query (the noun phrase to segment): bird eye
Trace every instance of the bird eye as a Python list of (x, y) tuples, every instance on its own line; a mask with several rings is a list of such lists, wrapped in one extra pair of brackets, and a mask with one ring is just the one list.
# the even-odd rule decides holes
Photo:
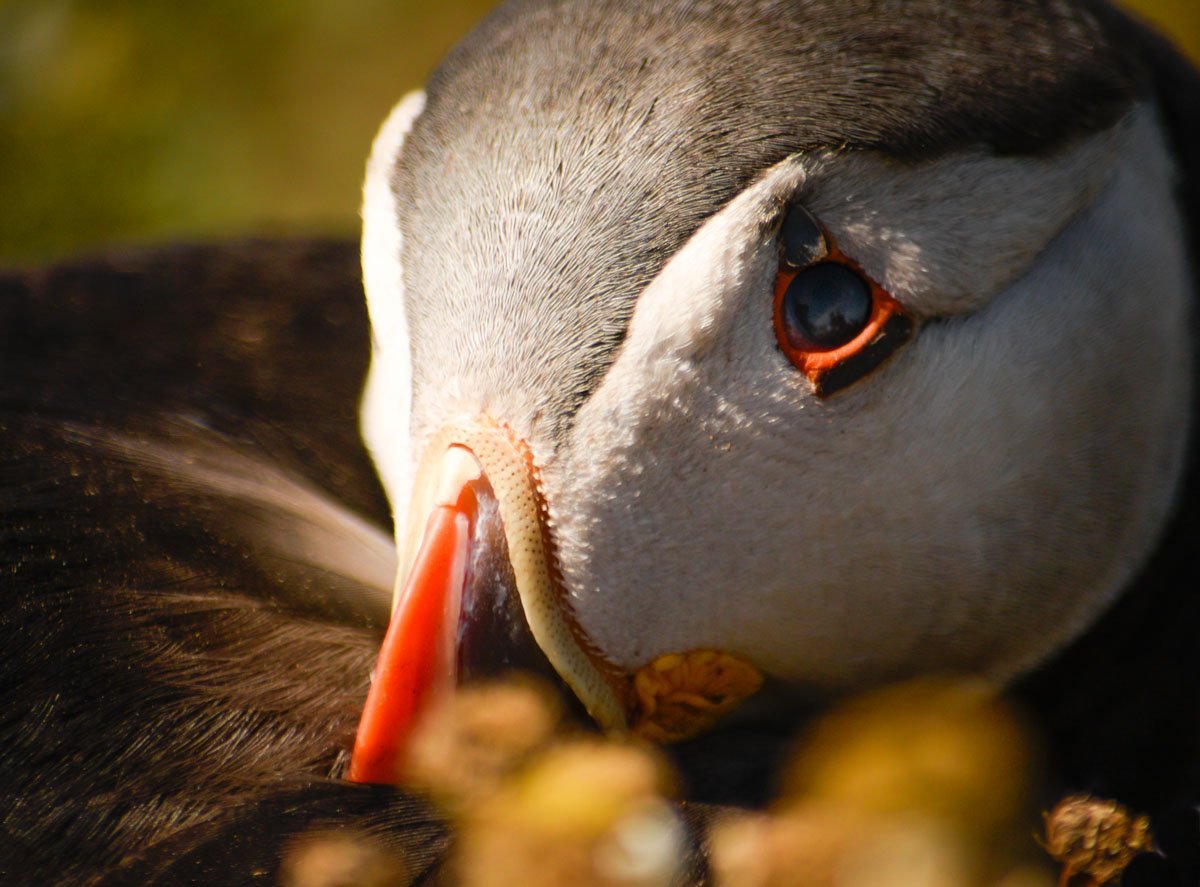
[(788, 210), (780, 227), (780, 263), (776, 281), (774, 318), (777, 343), (789, 360), (808, 378), (818, 396), (825, 397), (849, 385), (878, 367), (913, 335), (914, 322), (901, 305), (838, 248), (830, 234), (804, 209), (795, 205)]
[(849, 343), (866, 327), (872, 313), (872, 297), (869, 285), (858, 275), (845, 266), (834, 263), (822, 263), (806, 269), (795, 275), (784, 293), (781, 309), (783, 330), (792, 348), (811, 351), (828, 351)]

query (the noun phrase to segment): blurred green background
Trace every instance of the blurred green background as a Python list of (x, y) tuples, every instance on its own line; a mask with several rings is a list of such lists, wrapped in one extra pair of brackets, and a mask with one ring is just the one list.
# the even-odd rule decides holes
[[(493, 0), (212, 0), (200, 3), (162, 0), (0, 0), (0, 263), (35, 261), (115, 242), (253, 233), (355, 233), (363, 162), (376, 127), (399, 96), (420, 83), (443, 52), (493, 4)], [(1130, 5), (1164, 25), (1195, 59), (1200, 59), (1200, 0), (1130, 0)]]

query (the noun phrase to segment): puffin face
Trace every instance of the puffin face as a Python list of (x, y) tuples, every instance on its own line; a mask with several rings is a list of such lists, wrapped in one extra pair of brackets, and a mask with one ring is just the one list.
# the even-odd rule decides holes
[(1037, 664), (1089, 626), (1139, 568), (1169, 513), (1190, 418), (1189, 274), (1169, 155), (1153, 107), (1139, 100), (1087, 12), (1019, 3), (1005, 13), (968, 3), (882, 12), (854, 3), (509, 4), (495, 14), (390, 116), (374, 146), (365, 187), (363, 266), (376, 346), (363, 412), (364, 431), (396, 513), (402, 610), (441, 507), (466, 513), (459, 535), (478, 544), (481, 501), (498, 503), (508, 584), (548, 659), (605, 726), (633, 725), (653, 703), (652, 679), (713, 698), (712, 685), (765, 678), (799, 690), (842, 691), (932, 671), (968, 672), (1003, 682)]
[[(668, 651), (707, 647), (731, 651), (790, 684), (842, 690), (930, 671), (967, 672), (1004, 680), (1035, 664), (1086, 626), (1129, 579), (1161, 527), (1180, 466), (1187, 404), (1187, 276), (1180, 229), (1170, 213), (1169, 173), (1149, 120), (1135, 116), (1113, 132), (1046, 162), (961, 156), (912, 170), (873, 156), (795, 156), (772, 169), (701, 228), (641, 296), (620, 354), (578, 416), (547, 477), (564, 570), (578, 616), (600, 647), (630, 669)], [(770, 305), (780, 268), (780, 220), (797, 201), (812, 212), (870, 281), (896, 300), (911, 324), (879, 366), (846, 364), (854, 382), (825, 396), (780, 347)], [(613, 588), (637, 603), (634, 609), (611, 607)]]

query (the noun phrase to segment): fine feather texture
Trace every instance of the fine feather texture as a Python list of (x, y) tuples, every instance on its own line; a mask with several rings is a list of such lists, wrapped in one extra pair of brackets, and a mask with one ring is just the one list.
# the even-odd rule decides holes
[(208, 865), (218, 883), (239, 883), (272, 861), (291, 832), (323, 823), (394, 831), (415, 851), (437, 849), (442, 831), (429, 812), (396, 793), (335, 782), (350, 744), (389, 607), (391, 550), (386, 528), (372, 529), (342, 502), (384, 518), (374, 479), (354, 435), (354, 404), (367, 355), (352, 245), (259, 243), (213, 248), (177, 248), (0, 278), (0, 527), (0, 631), (6, 642), (0, 677), (6, 700), (0, 719), (0, 777), (7, 802), (0, 816), (0, 872), (25, 880), (82, 882), (130, 866), (132, 882), (179, 882), (182, 872)]
[[(773, 165), (800, 151), (875, 151), (916, 164), (968, 149), (1001, 154), (1046, 155), (1110, 126), (1126, 111), (1140, 87), (1131, 56), (1122, 51), (1124, 31), (1107, 31), (1088, 4), (1067, 0), (957, 1), (931, 0), (659, 0), (633, 4), (610, 0), (524, 0), (499, 7), (447, 57), (430, 79), (424, 109), (414, 123), (394, 173), (408, 319), (413, 345), (414, 415), (436, 407), (447, 387), (437, 368), (452, 357), (464, 366), (463, 394), (502, 411), (537, 413), (540, 432), (558, 439), (609, 367), (640, 293), (701, 223)], [(521, 368), (521, 388), (494, 384), (495, 366)], [(541, 312), (562, 321), (558, 336), (540, 327)], [(494, 293), (499, 303), (482, 305), (478, 293)]]

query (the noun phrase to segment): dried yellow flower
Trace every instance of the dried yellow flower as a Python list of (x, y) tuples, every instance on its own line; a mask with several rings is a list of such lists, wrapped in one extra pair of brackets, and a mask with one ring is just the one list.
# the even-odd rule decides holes
[(1080, 794), (1066, 797), (1044, 816), (1046, 833), (1043, 845), (1052, 858), (1063, 865), (1059, 887), (1064, 887), (1079, 875), (1085, 877), (1088, 887), (1115, 883), (1138, 854), (1155, 851), (1155, 846), (1148, 817), (1134, 815), (1126, 808), (1115, 801)]
[(682, 741), (707, 730), (761, 687), (764, 678), (755, 667), (731, 654), (710, 650), (694, 650), (684, 653), (671, 653), (660, 656), (637, 672), (633, 681), (637, 710), (630, 727), (634, 733), (651, 741), (663, 743)]

